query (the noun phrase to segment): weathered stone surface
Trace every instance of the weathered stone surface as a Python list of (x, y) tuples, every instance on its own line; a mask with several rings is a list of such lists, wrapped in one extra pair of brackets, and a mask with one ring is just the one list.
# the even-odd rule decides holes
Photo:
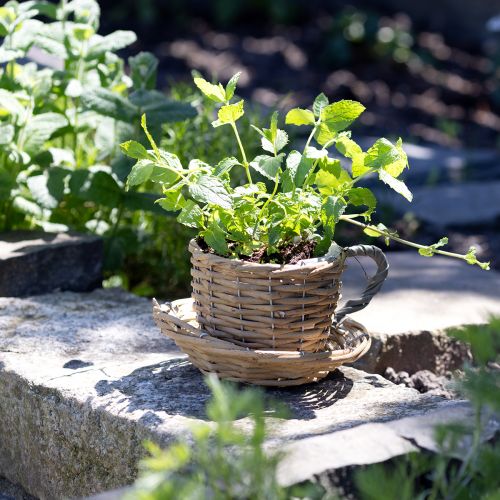
[[(494, 271), (484, 271), (458, 260), (437, 256), (430, 258), (421, 257), (415, 252), (387, 252), (390, 265), (389, 276), (381, 291), (372, 301), (368, 307), (352, 316), (367, 327), (373, 338), (371, 351), (355, 365), (367, 371), (381, 373), (388, 367), (413, 373), (425, 369), (440, 373), (458, 368), (469, 355), (467, 349), (446, 335), (444, 329), (469, 324), (478, 324), (486, 322), (490, 314), (500, 314), (500, 274)], [(343, 295), (345, 299), (359, 295), (366, 281), (363, 269), (355, 260), (349, 260), (349, 268), (343, 273)], [(375, 271), (369, 259), (359, 259), (369, 276)]]
[(89, 291), (101, 285), (102, 277), (103, 244), (101, 239), (97, 237), (70, 233), (53, 233), (17, 231), (0, 235), (0, 296), (24, 296), (45, 293), (56, 290)]
[(500, 181), (472, 182), (448, 185), (438, 185), (430, 187), (420, 187), (413, 190), (413, 200), (411, 204), (396, 193), (388, 191), (377, 191), (378, 202), (390, 204), (399, 212), (403, 213), (412, 212), (418, 219), (432, 224), (438, 228), (474, 225), (482, 225), (495, 222), (500, 216)]
[[(185, 360), (169, 340), (161, 337), (152, 321), (149, 301), (116, 290), (98, 290), (89, 294), (57, 293), (24, 299), (0, 298), (0, 317), (3, 324), (0, 340), (0, 473), (13, 482), (19, 482), (31, 493), (42, 498), (56, 498), (88, 495), (127, 484), (135, 478), (137, 461), (143, 452), (141, 443), (148, 438), (165, 445), (180, 437), (187, 436), (189, 424), (204, 417), (204, 406), (209, 396), (200, 373)], [(377, 375), (371, 375), (352, 368), (342, 368), (318, 384), (295, 388), (267, 390), (270, 396), (283, 402), (290, 410), (290, 419), (280, 419), (269, 416), (270, 446), (279, 446), (316, 436), (321, 436), (369, 423), (388, 421), (426, 413), (449, 403), (439, 398), (423, 395), (412, 389), (395, 385)], [(70, 369), (67, 363), (75, 360), (82, 361), (80, 369), (73, 362)], [(250, 424), (245, 418), (238, 423), (243, 428)]]

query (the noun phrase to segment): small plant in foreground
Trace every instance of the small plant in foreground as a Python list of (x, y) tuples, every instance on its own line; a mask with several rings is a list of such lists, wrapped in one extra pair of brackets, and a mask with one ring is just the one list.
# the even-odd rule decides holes
[[(415, 248), (424, 256), (440, 254), (458, 258), (487, 269), (489, 264), (478, 262), (473, 246), (465, 256), (440, 249), (447, 243), (447, 237), (430, 246), (421, 245), (402, 239), (393, 231), (380, 224), (369, 224), (378, 202), (369, 188), (359, 186), (359, 181), (374, 173), (384, 183), (411, 202), (412, 194), (399, 177), (409, 164), (400, 139), (394, 144), (384, 138), (378, 139), (366, 152), (355, 142), (347, 129), (366, 109), (359, 102), (347, 100), (330, 103), (324, 94), (320, 94), (313, 103), (312, 110), (296, 108), (287, 113), (285, 123), (312, 128), (302, 151), (292, 150), (287, 154), (284, 150), (288, 143), (288, 134), (278, 127), (278, 113), (273, 114), (268, 128), (253, 127), (260, 138), (263, 154), (248, 158), (246, 145), (241, 141), (237, 123), (244, 115), (244, 100), (233, 101), (239, 74), (235, 74), (225, 87), (221, 84), (212, 84), (200, 77), (194, 77), (195, 84), (208, 98), (221, 105), (212, 127), (229, 127), (234, 134), (239, 150), (239, 157), (227, 157), (211, 165), (200, 159), (192, 159), (186, 167), (177, 156), (158, 147), (147, 128), (146, 115), (142, 116), (142, 126), (152, 148), (148, 150), (134, 140), (121, 144), (123, 152), (137, 161), (128, 177), (128, 185), (133, 186), (149, 181), (160, 183), (164, 196), (157, 201), (163, 209), (172, 212), (179, 211), (177, 220), (187, 226), (196, 228), (200, 237), (217, 254), (233, 258), (259, 256), (262, 261), (276, 261), (287, 247), (308, 242), (317, 255), (325, 254), (334, 240), (335, 228), (340, 221), (360, 226), (369, 235), (397, 241)], [(230, 171), (241, 168), (247, 181), (241, 185), (231, 182)], [(335, 147), (338, 153), (352, 163), (350, 171), (344, 168), (340, 160), (330, 155), (329, 147)], [(314, 140), (318, 147), (312, 146)]]
[(451, 335), (470, 344), (475, 366), (466, 366), (464, 379), (459, 382), (460, 389), (471, 403), (474, 414), (474, 424), (469, 426), (459, 422), (453, 424), (438, 426), (436, 430), (436, 437), (440, 447), (440, 452), (432, 456), (415, 453), (394, 460), (392, 466), (381, 464), (370, 466), (358, 473), (356, 479), (360, 498), (368, 500), (460, 499), (467, 500), (497, 500), (500, 496), (500, 444), (496, 438), (489, 443), (481, 443), (485, 430), (485, 422), (500, 411), (500, 317), (495, 317), (486, 325), (471, 326), (451, 331)]
[[(276, 478), (276, 468), (281, 455), (265, 452), (263, 447), (266, 436), (264, 404), (263, 394), (257, 389), (246, 389), (239, 391), (235, 385), (220, 382), (214, 375), (206, 379), (213, 395), (207, 406), (207, 417), (216, 424), (200, 423), (192, 428), (193, 445), (181, 441), (162, 451), (157, 445), (150, 443), (147, 446), (150, 456), (142, 461), (142, 472), (133, 490), (126, 498), (132, 499), (153, 500), (188, 499), (192, 500), (219, 499), (262, 499), (275, 500), (291, 498), (317, 498), (321, 488), (314, 485), (286, 489), (278, 485)], [(247, 416), (251, 421), (251, 430), (245, 431), (237, 427), (236, 420)]]

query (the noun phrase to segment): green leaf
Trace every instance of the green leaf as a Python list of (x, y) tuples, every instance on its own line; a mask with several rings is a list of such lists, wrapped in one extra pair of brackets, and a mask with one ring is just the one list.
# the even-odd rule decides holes
[(382, 138), (376, 141), (368, 150), (364, 162), (365, 166), (377, 169), (383, 169), (394, 178), (398, 177), (408, 165), (407, 155), (402, 148), (402, 142), (400, 138), (395, 146), (389, 140)]
[(120, 148), (124, 154), (132, 158), (140, 160), (145, 159), (149, 159), (151, 158), (149, 154), (142, 144), (135, 141), (130, 140), (120, 144)]
[(314, 115), (312, 111), (306, 109), (296, 108), (289, 111), (286, 116), (285, 121), (286, 124), (290, 124), (298, 126), (307, 125), (314, 125), (315, 121)]
[(19, 212), (36, 217), (41, 217), (43, 214), (42, 210), (38, 204), (21, 196), (15, 196), (12, 202), (13, 207)]
[(113, 118), (117, 120), (130, 123), (136, 121), (139, 115), (136, 108), (124, 98), (119, 95), (104, 88), (99, 88), (90, 90), (84, 92), (81, 97), (81, 101), (84, 108), (91, 110), (99, 114)]
[(364, 174), (370, 170), (370, 168), (366, 166), (365, 167), (365, 163), (366, 153), (362, 153), (355, 155), (352, 159), (352, 172), (353, 178), (356, 178)]
[(444, 246), (448, 244), (448, 239), (447, 237), (443, 237), (436, 243), (425, 247), (418, 250), (419, 254), (426, 257), (432, 257), (437, 249)]
[(211, 123), (215, 127), (219, 126), (223, 124), (232, 123), (238, 120), (242, 116), (244, 115), (244, 101), (240, 100), (238, 103), (225, 105), (220, 108), (218, 112), (218, 120)]
[(129, 99), (132, 104), (137, 108), (137, 115), (147, 114), (149, 124), (156, 125), (161, 125), (167, 122), (173, 122), (182, 121), (196, 116), (196, 110), (191, 104), (179, 101), (174, 101), (167, 98), (163, 93), (153, 90), (140, 89), (130, 94)]
[(234, 157), (227, 157), (229, 158), (225, 158), (218, 163), (214, 170), (214, 174), (217, 176), (220, 176), (228, 172), (235, 166), (240, 164), (239, 160), (238, 160)]
[(11, 92), (4, 89), (0, 89), (0, 117), (6, 115), (12, 115), (16, 116), (22, 114), (24, 111), (24, 107), (14, 93)]
[(231, 198), (225, 186), (219, 178), (209, 175), (203, 175), (198, 178), (194, 184), (190, 184), (188, 188), (190, 195), (196, 200), (200, 202), (215, 205), (224, 208), (231, 208)]
[(106, 52), (114, 52), (130, 45), (136, 41), (137, 37), (135, 33), (131, 31), (118, 30), (108, 35), (102, 37), (102, 36), (97, 35), (92, 38), (89, 44), (87, 59), (95, 58), (98, 57)]
[(387, 172), (384, 170), (379, 170), (379, 178), (390, 187), (395, 191), (400, 194), (404, 197), (410, 202), (412, 201), (413, 197), (412, 193), (410, 192), (405, 183), (393, 177)]
[(160, 196), (157, 194), (143, 192), (131, 191), (123, 193), (122, 201), (123, 205), (127, 210), (136, 211), (138, 210), (150, 212), (161, 215), (164, 215), (164, 212), (160, 206), (156, 203)]
[(216, 253), (221, 255), (225, 255), (229, 252), (226, 240), (226, 234), (224, 231), (216, 221), (212, 221), (207, 228), (202, 234), (205, 241)]
[(335, 195), (338, 190), (342, 188), (346, 185), (352, 182), (352, 180), (348, 173), (343, 169), (341, 168), (338, 176), (334, 174), (323, 169), (320, 169), (315, 175), (314, 183), (315, 183), (317, 187), (319, 192), (324, 196)]
[(127, 186), (129, 187), (142, 184), (143, 183), (150, 179), (151, 176), (155, 167), (155, 165), (149, 160), (139, 160), (132, 168), (127, 178)]
[(49, 112), (36, 115), (29, 121), (25, 128), (24, 134), (25, 140), (23, 147), (24, 151), (31, 155), (38, 153), (41, 148), (51, 137), (56, 131), (68, 125), (67, 120), (63, 114)]
[(340, 217), (344, 213), (347, 206), (346, 200), (341, 197), (329, 195), (326, 199), (323, 205), (323, 210), (327, 220), (331, 220), (335, 224), (339, 221)]
[(281, 163), (284, 155), (283, 153), (275, 157), (264, 155), (260, 155), (255, 158), (249, 165), (256, 171), (265, 177), (271, 180), (275, 180), (276, 176), (280, 170)]
[(134, 57), (129, 57), (128, 62), (130, 67), (132, 80), (134, 89), (146, 89), (153, 90), (156, 85), (158, 63), (158, 59), (150, 52), (141, 52)]
[(0, 145), (7, 145), (9, 144), (13, 141), (14, 137), (15, 130), (13, 125), (9, 124), (0, 124)]
[(200, 77), (194, 77), (194, 83), (202, 93), (210, 99), (216, 102), (220, 103), (225, 102), (226, 98), (226, 92), (224, 88), (220, 85), (215, 85), (210, 83), (204, 79)]
[(164, 197), (157, 200), (157, 204), (161, 206), (165, 211), (171, 212), (179, 210), (186, 205), (187, 201), (185, 199), (182, 194), (182, 189), (175, 189), (171, 190), (164, 191)]
[(147, 121), (146, 114), (141, 115), (141, 126), (152, 148), (157, 159), (158, 160), (160, 160), (162, 156), (157, 146), (157, 145), (149, 131), (147, 125)]
[(337, 150), (344, 156), (352, 159), (356, 156), (362, 154), (362, 150), (360, 146), (347, 135), (344, 133), (338, 135), (335, 145)]
[(189, 227), (198, 228), (203, 228), (203, 213), (199, 206), (192, 200), (187, 200), (186, 204), (185, 204), (177, 218), (178, 222)]
[(392, 236), (399, 237), (397, 231), (387, 228), (384, 224), (380, 223), (375, 226), (368, 226), (362, 231), (366, 234), (371, 237), (384, 237), (385, 244), (389, 247), (390, 242), (390, 238), (381, 233), (382, 232), (390, 234)]
[(363, 205), (368, 207), (368, 211), (364, 215), (368, 216), (375, 210), (377, 201), (372, 191), (367, 188), (359, 187), (349, 189), (348, 194), (349, 203), (355, 206), (361, 206)]
[(314, 114), (317, 118), (321, 116), (321, 111), (329, 104), (329, 100), (328, 99), (324, 93), (320, 93), (315, 99), (313, 105), (313, 110)]
[(48, 179), (45, 175), (38, 175), (29, 177), (26, 182), (33, 198), (39, 205), (45, 208), (52, 209), (58, 206), (58, 201), (50, 192), (47, 185)]
[(233, 98), (235, 91), (237, 83), (241, 74), (241, 72), (239, 72), (232, 76), (232, 77), (229, 81), (227, 85), (226, 84), (225, 95), (226, 101), (230, 101)]
[(357, 119), (366, 108), (359, 102), (350, 100), (341, 100), (324, 107), (321, 112), (321, 121), (326, 124), (330, 131), (339, 132), (345, 129)]
[(490, 263), (488, 262), (482, 262), (478, 261), (477, 256), (476, 258), (477, 248), (473, 246), (471, 246), (468, 251), (465, 257), (466, 262), (471, 265), (477, 265), (483, 269), (484, 270), (489, 270), (490, 268)]
[(104, 170), (100, 170), (95, 172), (91, 172), (89, 180), (83, 184), (80, 190), (80, 197), (98, 204), (113, 208), (117, 207), (120, 203), (123, 191), (111, 174)]

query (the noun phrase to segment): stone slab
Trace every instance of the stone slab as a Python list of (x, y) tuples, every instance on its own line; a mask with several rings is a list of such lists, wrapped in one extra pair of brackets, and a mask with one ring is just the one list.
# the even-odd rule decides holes
[(406, 199), (393, 192), (376, 190), (379, 203), (384, 203), (392, 206), (400, 213), (412, 213), (420, 220), (433, 225), (437, 228), (456, 227), (491, 224), (500, 218), (500, 180), (493, 181), (461, 183), (450, 185), (438, 185), (413, 189), (413, 200), (410, 204)]
[(17, 231), (0, 234), (0, 296), (23, 296), (46, 293), (56, 290), (89, 291), (101, 285), (102, 279), (103, 247), (102, 239), (98, 237), (72, 233), (53, 233), (22, 231)]
[[(83, 496), (122, 486), (133, 481), (137, 471), (137, 462), (143, 453), (142, 442), (147, 438), (166, 446), (177, 438), (187, 437), (190, 423), (204, 418), (204, 407), (209, 395), (201, 375), (178, 351), (169, 339), (162, 338), (152, 321), (150, 301), (113, 289), (83, 294), (64, 292), (27, 298), (0, 298), (0, 462), (0, 474), (21, 485), (30, 493), (42, 499)], [(423, 395), (412, 389), (392, 384), (379, 376), (346, 367), (332, 374), (320, 383), (296, 388), (267, 390), (268, 395), (283, 402), (291, 410), (288, 420), (268, 416), (270, 446), (280, 446), (366, 424), (389, 421), (423, 414), (451, 403), (440, 398)], [(245, 418), (238, 423), (243, 429), (250, 424)]]
[[(373, 338), (371, 351), (356, 366), (371, 372), (383, 373), (387, 366), (413, 373), (419, 370), (427, 369), (441, 373), (458, 368), (467, 357), (468, 351), (447, 336), (443, 330), (463, 325), (485, 323), (490, 315), (500, 315), (500, 273), (493, 271), (484, 271), (457, 260), (439, 256), (425, 258), (412, 251), (404, 252), (388, 252), (387, 256), (390, 264), (389, 276), (382, 289), (366, 309), (351, 316), (366, 326)], [(369, 259), (348, 260), (348, 268), (343, 275), (343, 299), (359, 296), (366, 281), (365, 272), (371, 276), (375, 268)]]

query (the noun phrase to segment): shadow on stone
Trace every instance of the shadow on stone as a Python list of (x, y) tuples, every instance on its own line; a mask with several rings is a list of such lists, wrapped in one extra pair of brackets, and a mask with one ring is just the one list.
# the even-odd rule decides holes
[(285, 404), (291, 413), (290, 418), (309, 420), (317, 417), (315, 411), (330, 407), (340, 400), (345, 398), (351, 391), (353, 387), (353, 381), (345, 376), (341, 371), (336, 370), (319, 382), (296, 387), (273, 389), (269, 389), (265, 392), (272, 398)]
[[(176, 359), (145, 367), (142, 367), (115, 381), (100, 380), (95, 387), (99, 397), (119, 393), (123, 396), (120, 400), (120, 406), (126, 401), (126, 411), (133, 412), (138, 410), (147, 411), (140, 419), (153, 426), (162, 422), (155, 412), (164, 412), (169, 415), (179, 415), (206, 420), (205, 407), (210, 397), (210, 392), (204, 381), (203, 374), (186, 359)], [(284, 404), (289, 412), (289, 418), (309, 420), (316, 418), (315, 411), (331, 406), (348, 395), (353, 387), (353, 381), (345, 376), (339, 371), (335, 371), (319, 383), (289, 388), (268, 388), (265, 392), (267, 399), (267, 411), (271, 416), (274, 406), (273, 401)]]

